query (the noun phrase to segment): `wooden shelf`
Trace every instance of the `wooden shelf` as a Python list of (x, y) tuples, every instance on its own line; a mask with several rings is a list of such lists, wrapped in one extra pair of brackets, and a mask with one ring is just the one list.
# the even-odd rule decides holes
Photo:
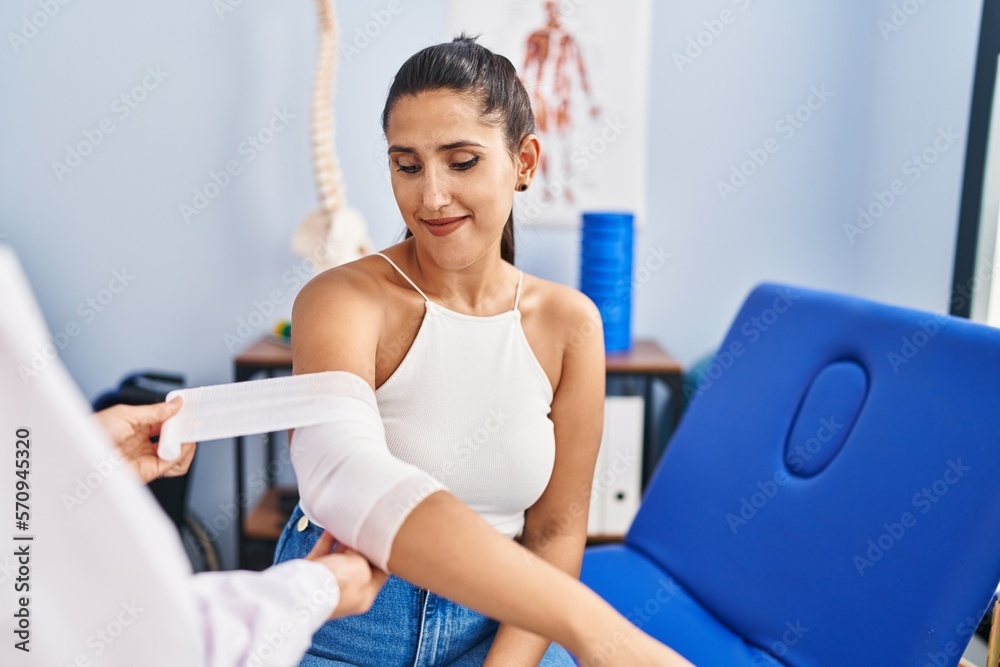
[(610, 373), (625, 374), (683, 374), (683, 368), (679, 361), (652, 339), (639, 339), (634, 342), (632, 347), (629, 351), (606, 353), (606, 371)]
[(234, 361), (236, 366), (273, 369), (278, 368), (292, 368), (292, 352), (290, 346), (277, 343), (271, 340), (270, 336), (264, 336), (235, 357)]

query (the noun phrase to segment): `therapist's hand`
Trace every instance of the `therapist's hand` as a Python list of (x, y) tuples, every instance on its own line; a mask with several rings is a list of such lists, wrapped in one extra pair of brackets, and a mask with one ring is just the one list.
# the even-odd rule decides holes
[(162, 461), (157, 455), (157, 444), (152, 442), (150, 438), (159, 435), (162, 424), (180, 410), (183, 399), (179, 396), (168, 402), (140, 406), (117, 405), (93, 414), (96, 420), (120, 450), (126, 460), (135, 470), (145, 484), (161, 476), (171, 477), (186, 474), (194, 457), (196, 444), (192, 442), (182, 444), (180, 457), (173, 461)]
[(338, 605), (329, 618), (334, 618), (367, 612), (387, 579), (388, 575), (374, 566), (361, 554), (339, 544), (335, 551), (331, 553), (335, 539), (331, 533), (325, 531), (305, 559), (324, 564), (338, 581), (340, 592), (340, 597)]

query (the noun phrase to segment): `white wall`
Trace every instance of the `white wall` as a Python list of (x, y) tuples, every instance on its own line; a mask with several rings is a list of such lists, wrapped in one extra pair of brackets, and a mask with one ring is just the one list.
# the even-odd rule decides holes
[[(303, 262), (287, 250), (292, 231), (315, 203), (309, 156), (307, 113), (315, 45), (312, 3), (243, 3), (220, 19), (210, 1), (69, 3), (15, 53), (8, 34), (39, 9), (38, 0), (14, 0), (0, 6), (0, 91), (0, 236), (20, 254), (53, 330), (79, 325), (61, 356), (91, 399), (130, 370), (147, 367), (182, 371), (192, 385), (231, 381), (231, 356), (223, 337), (276, 289), (283, 298), (279, 315), (288, 314), (297, 285), (285, 279)], [(776, 280), (848, 292), (939, 310), (945, 307), (949, 290), (971, 79), (981, 0), (928, 0), (904, 27), (884, 41), (875, 22), (892, 11), (892, 3), (800, 3), (793, 0), (655, 1), (650, 91), (648, 224), (639, 236), (638, 263), (660, 246), (673, 257), (638, 289), (634, 311), (636, 334), (657, 337), (687, 363), (716, 346), (746, 292), (760, 280)], [(350, 201), (366, 215), (379, 248), (395, 242), (403, 228), (383, 175), (384, 149), (377, 119), (392, 75), (405, 58), (423, 46), (448, 38), (445, 0), (400, 0), (401, 11), (339, 69), (338, 142)], [(877, 188), (885, 187), (910, 152), (927, 146), (938, 126), (952, 126), (962, 139), (874, 226), (850, 243), (843, 228)], [(519, 235), (519, 264), (531, 273), (576, 284), (578, 231), (526, 227)], [(194, 481), (194, 507), (208, 522), (223, 515), (232, 495), (231, 447), (211, 443), (202, 448)], [(199, 216), (186, 224), (177, 208), (231, 159), (244, 169)], [(50, 165), (106, 117), (116, 129), (60, 183)], [(779, 148), (747, 183), (723, 202), (716, 184), (771, 136)], [(696, 59), (679, 70), (672, 57), (726, 8), (735, 18)], [(125, 119), (111, 102), (141, 81), (147, 66), (162, 68), (167, 77)], [(267, 125), (276, 107), (295, 117), (251, 163), (240, 152), (241, 142)], [(391, 4), (386, 0), (338, 3), (345, 40)], [(833, 94), (792, 137), (776, 129), (775, 122), (807, 101), (813, 86)], [(135, 278), (100, 314), (78, 309), (122, 269)], [(222, 544), (226, 564), (233, 564), (230, 527)]]
[[(898, 179), (907, 189), (866, 232), (853, 238), (858, 270), (854, 291), (872, 298), (940, 312), (948, 312), (974, 69), (978, 45), (982, 0), (944, 3), (930, 0), (896, 29), (877, 32), (875, 58), (872, 64), (872, 92), (867, 106), (868, 128), (863, 140), (868, 147), (861, 166), (863, 182), (847, 223), (856, 223), (856, 207), (870, 207), (887, 188)], [(867, 14), (866, 23), (892, 19), (894, 1), (879, 0)], [(958, 139), (949, 148), (943, 138), (951, 130)], [(933, 163), (923, 163), (924, 150)], [(942, 140), (933, 145), (942, 130)]]
[[(853, 14), (839, 3), (740, 3), (725, 1), (706, 3), (658, 3), (654, 20), (653, 89), (650, 164), (651, 222), (645, 244), (662, 244), (676, 254), (663, 276), (657, 274), (639, 292), (637, 326), (641, 333), (659, 337), (688, 362), (717, 344), (751, 285), (765, 279), (846, 291), (852, 290), (851, 251), (839, 241), (836, 220), (848, 207), (847, 196), (855, 189), (855, 166), (861, 162), (861, 146), (851, 138), (867, 112), (864, 73), (869, 43), (858, 35)], [(686, 47), (726, 7), (737, 17), (693, 64), (675, 65), (674, 52), (686, 53)], [(771, 155), (736, 192), (719, 193), (718, 182), (728, 182), (754, 151), (760, 151), (770, 138)], [(783, 119), (808, 101), (814, 87), (829, 95), (799, 128)]]

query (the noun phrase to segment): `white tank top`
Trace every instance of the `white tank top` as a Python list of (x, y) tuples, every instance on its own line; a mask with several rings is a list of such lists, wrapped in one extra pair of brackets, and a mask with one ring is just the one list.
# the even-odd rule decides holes
[(532, 351), (521, 326), (518, 305), (524, 272), (519, 273), (513, 310), (484, 318), (455, 312), (429, 300), (419, 287), (386, 255), (375, 253), (388, 261), (425, 299), (425, 312), (416, 337), (398, 368), (375, 392), (390, 453), (438, 478), (451, 492), (502, 533), (513, 539), (523, 530), (525, 510), (537, 501), (547, 486), (553, 470), (555, 451), (554, 425), (549, 418), (553, 393), (549, 379)]

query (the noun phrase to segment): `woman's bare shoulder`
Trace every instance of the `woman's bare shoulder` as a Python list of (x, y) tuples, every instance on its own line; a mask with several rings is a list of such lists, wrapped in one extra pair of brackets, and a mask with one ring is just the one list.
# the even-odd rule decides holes
[(381, 295), (381, 282), (371, 255), (357, 260), (325, 270), (309, 280), (300, 291), (295, 302), (312, 305), (314, 301), (323, 301), (334, 296), (339, 301), (369, 301), (378, 302)]
[[(558, 392), (564, 384), (563, 379), (570, 366), (577, 368), (582, 366), (598, 368), (598, 375), (602, 372), (604, 360), (603, 328), (598, 308), (591, 299), (578, 290), (569, 286), (532, 276), (526, 276), (522, 298), (526, 300), (525, 311), (530, 310), (531, 322), (526, 325), (526, 333), (538, 359), (547, 373), (554, 391)], [(581, 377), (580, 373), (574, 373), (573, 377)]]
[(539, 317), (549, 326), (554, 326), (563, 331), (578, 327), (584, 322), (596, 320), (600, 322), (599, 310), (592, 300), (580, 291), (572, 287), (525, 273), (525, 289), (531, 288), (533, 306), (537, 309)]
[(384, 317), (383, 284), (375, 258), (366, 257), (329, 269), (313, 277), (300, 291), (295, 300), (292, 311), (292, 337), (293, 363), (296, 373), (330, 370), (347, 370), (373, 381), (373, 364)]

